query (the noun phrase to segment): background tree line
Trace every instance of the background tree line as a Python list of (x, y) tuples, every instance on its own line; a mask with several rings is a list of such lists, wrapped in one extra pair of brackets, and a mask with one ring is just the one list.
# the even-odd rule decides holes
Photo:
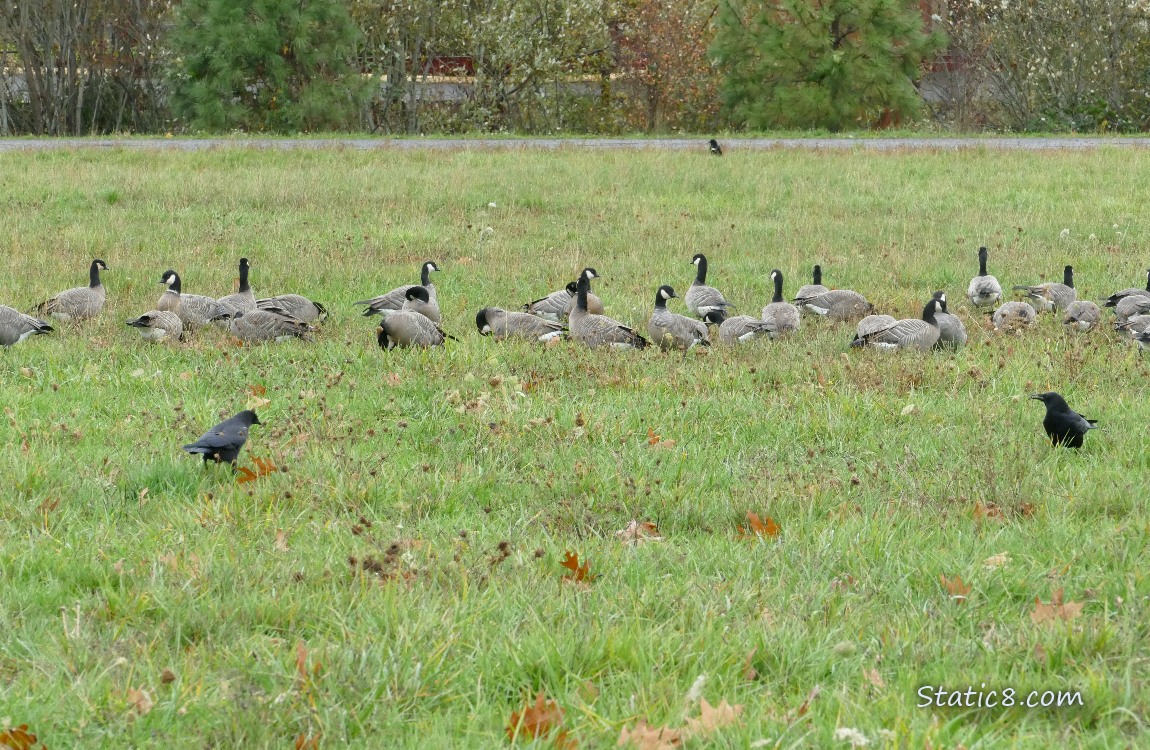
[(0, 0), (0, 134), (80, 135), (89, 133), (362, 131), (391, 133), (515, 131), (537, 133), (711, 132), (724, 129), (824, 128), (833, 130), (882, 127), (922, 119), (956, 129), (1144, 131), (1150, 121), (1150, 0), (631, 0)]

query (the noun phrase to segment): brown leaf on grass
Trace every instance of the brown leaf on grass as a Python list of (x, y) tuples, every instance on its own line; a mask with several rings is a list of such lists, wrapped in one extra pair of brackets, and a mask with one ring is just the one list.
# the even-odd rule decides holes
[(876, 668), (870, 668), (863, 671), (864, 676), (867, 680), (875, 689), (880, 690), (885, 689), (885, 682)]
[(620, 537), (623, 544), (636, 545), (650, 541), (661, 541), (663, 538), (659, 533), (655, 524), (651, 522), (643, 522), (633, 519), (625, 529), (616, 532), (616, 536)]
[(1058, 620), (1067, 621), (1073, 620), (1080, 615), (1084, 605), (1082, 602), (1063, 602), (1064, 590), (1061, 588), (1055, 591), (1049, 604), (1041, 602), (1039, 598), (1035, 598), (1035, 609), (1030, 614), (1032, 621), (1037, 624)]
[(296, 738), (294, 744), (294, 750), (318, 750), (321, 734), (313, 734), (301, 732)]
[(746, 539), (767, 537), (772, 538), (778, 537), (781, 531), (780, 527), (769, 515), (762, 518), (756, 513), (748, 511), (746, 514), (746, 519), (748, 523), (747, 527), (738, 525), (738, 537)]
[(282, 529), (278, 529), (275, 538), (273, 546), (275, 550), (282, 552), (288, 552), (290, 548), (287, 543), (287, 539), (286, 532)]
[(174, 672), (169, 668), (165, 668), (161, 674), (161, 683), (165, 685), (172, 683), (176, 680), (176, 676)]
[(577, 553), (569, 552), (565, 552), (566, 556), (561, 566), (568, 569), (570, 573), (563, 576), (564, 580), (568, 580), (574, 582), (588, 584), (594, 581), (597, 576), (593, 575), (589, 573), (589, 562), (586, 561), (580, 566)]
[(142, 688), (129, 688), (127, 692), (127, 697), (129, 704), (136, 714), (140, 716), (146, 715), (153, 708), (154, 704), (149, 694)]
[(246, 401), (245, 408), (251, 410), (262, 409), (271, 403), (270, 399), (252, 396)]
[(753, 657), (757, 651), (757, 647), (751, 649), (745, 657), (743, 667), (743, 676), (745, 680), (750, 681), (757, 679), (759, 673), (754, 668), (752, 664)]
[(250, 395), (256, 397), (264, 397), (266, 394), (266, 387), (260, 384), (251, 384), (247, 386), (247, 390)]
[(665, 439), (654, 432), (653, 428), (648, 428), (648, 443), (649, 447), (656, 448), (670, 449), (675, 447), (677, 443), (674, 439)]
[(999, 507), (992, 503), (984, 504), (980, 502), (976, 502), (973, 511), (973, 517), (976, 522), (980, 522), (984, 520), (996, 520), (1001, 521), (1005, 519), (1005, 515)]
[(785, 718), (785, 722), (789, 724), (804, 716), (808, 713), (811, 703), (817, 698), (821, 691), (821, 687), (815, 684), (802, 704), (795, 709), (788, 712)]
[(643, 750), (673, 750), (682, 746), (683, 738), (683, 731), (666, 727), (653, 727), (644, 720), (640, 718), (632, 728), (623, 727), (616, 747), (630, 746)]
[(951, 599), (959, 603), (964, 603), (971, 590), (971, 586), (962, 581), (961, 576), (957, 575), (952, 579), (948, 579), (945, 575), (939, 574), (939, 582), (948, 593)]
[(43, 744), (36, 745), (39, 741), (36, 735), (30, 732), (27, 724), (20, 725), (0, 732), (0, 750), (37, 750), (47, 750)]
[(704, 697), (700, 702), (700, 716), (696, 718), (687, 718), (683, 732), (684, 736), (694, 737), (709, 735), (721, 728), (738, 722), (744, 707), (743, 705), (732, 705), (724, 698), (717, 707), (712, 707)]
[(402, 382), (402, 378), (396, 373), (392, 372), (384, 376), (384, 380), (389, 386), (394, 387), (398, 387)]
[(296, 645), (296, 662), (297, 675), (301, 684), (306, 684), (310, 678), (310, 676), (307, 665), (308, 651), (304, 641), (301, 638)]
[[(536, 694), (534, 702), (525, 704), (521, 711), (512, 713), (506, 731), (509, 740), (513, 742), (520, 736), (529, 739), (544, 737), (554, 730), (560, 728), (565, 711), (553, 701), (546, 698), (542, 690)], [(565, 732), (561, 731), (556, 738), (556, 744), (569, 742)]]
[(253, 461), (256, 467), (255, 471), (242, 466), (238, 470), (238, 483), (245, 483), (250, 482), (278, 471), (278, 469), (270, 459), (266, 459), (259, 457), (253, 457)]
[(987, 557), (983, 562), (983, 568), (989, 570), (993, 570), (1006, 565), (1009, 563), (1011, 558), (1007, 552), (1003, 552)]

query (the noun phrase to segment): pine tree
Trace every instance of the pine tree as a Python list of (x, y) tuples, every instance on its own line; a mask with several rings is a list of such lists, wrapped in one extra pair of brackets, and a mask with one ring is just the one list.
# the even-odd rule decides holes
[(171, 80), (173, 112), (194, 128), (219, 131), (298, 132), (319, 129), (344, 129), (354, 126), (363, 97), (370, 95), (370, 82), (352, 71), (348, 63), (359, 33), (341, 0), (184, 0), (178, 8), (170, 43), (175, 57)]
[(923, 62), (945, 45), (943, 34), (925, 32), (918, 3), (910, 0), (721, 0), (716, 38), (712, 50), (725, 74), (722, 90), (724, 104), (734, 119), (753, 129), (823, 127), (832, 130), (872, 126), (882, 119), (899, 119), (917, 114), (922, 102), (914, 84)]

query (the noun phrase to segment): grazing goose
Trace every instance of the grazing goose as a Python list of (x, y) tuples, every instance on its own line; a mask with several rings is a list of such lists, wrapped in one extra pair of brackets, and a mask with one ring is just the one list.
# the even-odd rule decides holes
[(316, 330), (309, 325), (291, 317), (270, 311), (256, 310), (225, 313), (215, 320), (227, 321), (230, 333), (244, 343), (259, 343), (273, 341), (279, 343), (294, 338), (307, 339), (309, 333)]
[(549, 321), (560, 322), (567, 313), (569, 305), (574, 301), (577, 290), (577, 283), (573, 281), (568, 283), (564, 289), (558, 290), (544, 297), (523, 305), (522, 309), (524, 313), (533, 315)]
[(697, 345), (710, 346), (710, 340), (708, 330), (705, 323), (671, 312), (666, 307), (667, 300), (678, 297), (670, 285), (662, 285), (657, 290), (654, 309), (648, 323), (648, 333), (652, 341), (665, 351), (672, 348), (686, 351)]
[(722, 156), (723, 154), (721, 147), (717, 140), (713, 138), (709, 140), (709, 150), (710, 154), (717, 156)]
[(166, 270), (161, 277), (161, 282), (168, 287), (158, 301), (156, 310), (176, 313), (185, 327), (192, 328), (205, 325), (228, 312), (216, 299), (200, 295), (182, 294), (182, 282), (179, 274), (172, 270)]
[(822, 284), (822, 270), (820, 265), (817, 264), (813, 266), (812, 275), (812, 284), (802, 286), (798, 291), (795, 298), (792, 302), (797, 302), (802, 299), (813, 298), (831, 291), (830, 289)]
[(1130, 317), (1127, 321), (1115, 324), (1115, 329), (1120, 332), (1123, 332), (1132, 337), (1147, 330), (1150, 330), (1150, 314), (1143, 314)]
[(956, 316), (948, 312), (945, 292), (940, 291), (934, 293), (934, 298), (939, 304), (939, 309), (935, 315), (940, 334), (936, 347), (948, 346), (953, 348), (957, 348), (966, 344), (968, 339), (965, 327), (961, 320)]
[(493, 337), (497, 342), (509, 338), (520, 338), (542, 343), (563, 337), (566, 329), (561, 323), (527, 313), (507, 311), (497, 307), (488, 307), (479, 311), (476, 316), (476, 326), (481, 335)]
[(856, 345), (854, 342), (862, 341), (871, 336), (881, 331), (889, 328), (895, 325), (898, 321), (892, 316), (883, 314), (877, 315), (872, 314), (861, 319), (857, 325), (857, 330), (855, 338), (852, 342), (852, 346)]
[(250, 264), (248, 258), (241, 258), (239, 262), (239, 288), (238, 292), (224, 296), (217, 300), (223, 309), (229, 312), (247, 311), (253, 311), (257, 309), (256, 298), (249, 283), (249, 274)]
[(770, 276), (774, 283), (774, 294), (771, 302), (761, 310), (761, 319), (772, 326), (772, 337), (799, 330), (801, 317), (798, 309), (791, 303), (784, 301), (782, 293), (783, 287), (783, 276), (780, 270), (776, 269), (771, 271)]
[(979, 262), (979, 273), (971, 281), (968, 287), (967, 297), (975, 307), (991, 306), (997, 304), (1002, 298), (1003, 292), (1000, 284), (996, 278), (987, 272), (988, 249), (984, 246), (979, 248), (978, 256)]
[(1073, 266), (1067, 265), (1064, 269), (1064, 279), (1063, 283), (1049, 282), (1032, 286), (1019, 285), (1012, 288), (1017, 291), (1025, 291), (1028, 298), (1034, 303), (1034, 307), (1040, 311), (1064, 310), (1070, 303), (1076, 301), (1077, 293), (1074, 287)]
[(822, 316), (835, 321), (845, 322), (866, 316), (873, 310), (873, 306), (859, 293), (849, 290), (832, 290), (816, 296), (805, 298), (798, 298), (794, 301), (802, 310)]
[(731, 306), (717, 289), (706, 285), (707, 265), (707, 258), (702, 254), (697, 254), (692, 258), (692, 263), (697, 266), (696, 277), (689, 287), (684, 299), (688, 310), (694, 315), (701, 319), (713, 310), (719, 310), (725, 312), (727, 308)]
[(747, 315), (740, 315), (727, 318), (722, 311), (711, 311), (704, 320), (709, 324), (718, 325), (719, 342), (732, 346), (759, 338), (768, 336), (773, 333), (772, 325), (762, 319)]
[(410, 286), (405, 293), (406, 301), (403, 308), (398, 311), (393, 311), (383, 317), (377, 331), (377, 340), (380, 347), (388, 351), (393, 349), (406, 347), (427, 348), (443, 345), (446, 338), (456, 339), (444, 333), (438, 324), (419, 311), (427, 305), (430, 298), (429, 291), (423, 286)]
[(1064, 397), (1054, 391), (1032, 395), (1028, 398), (1043, 401), (1046, 408), (1043, 426), (1053, 446), (1063, 445), (1073, 448), (1082, 447), (1085, 434), (1092, 429), (1097, 429), (1095, 420), (1087, 419), (1070, 409)]
[(1150, 350), (1150, 331), (1143, 329), (1143, 330), (1132, 334), (1132, 337), (1140, 349), (1144, 351)]
[(33, 310), (38, 314), (52, 317), (63, 322), (81, 321), (92, 318), (100, 313), (105, 303), (106, 294), (99, 275), (101, 270), (108, 270), (105, 261), (96, 258), (90, 265), (90, 286), (68, 289), (37, 305)]
[(286, 315), (306, 323), (321, 322), (327, 317), (327, 311), (324, 305), (297, 294), (285, 294), (274, 297), (257, 300), (256, 305), (257, 309), (266, 310)]
[(1124, 298), (1132, 296), (1150, 296), (1150, 269), (1147, 269), (1147, 284), (1145, 289), (1133, 288), (1128, 288), (1115, 293), (1109, 296), (1103, 303), (1103, 307), (1113, 308)]
[[(401, 310), (408, 301), (406, 294), (408, 290), (417, 285), (406, 285), (395, 288), (386, 293), (367, 300), (355, 302), (354, 305), (365, 305), (369, 307), (364, 313), (365, 318), (380, 313), (384, 310)], [(428, 302), (436, 304), (434, 309), (438, 310), (437, 293), (434, 285), (430, 279), (430, 273), (440, 271), (436, 263), (427, 260), (421, 267), (421, 280), (419, 286), (425, 287), (428, 292)]]
[(994, 311), (992, 318), (995, 329), (1018, 332), (1032, 324), (1037, 316), (1036, 309), (1026, 302), (1010, 301), (1003, 304)]
[(0, 305), (0, 346), (7, 348), (34, 335), (46, 334), (54, 330), (48, 323), (9, 307)]
[(1063, 323), (1077, 330), (1085, 332), (1095, 327), (1101, 321), (1101, 311), (1097, 304), (1091, 301), (1076, 300), (1068, 305)]
[(928, 351), (933, 348), (940, 338), (940, 332), (936, 318), (939, 301), (932, 298), (924, 308), (921, 319), (903, 319), (887, 327), (876, 330), (851, 342), (852, 347), (869, 346), (882, 349), (915, 349), (921, 351)]
[(182, 321), (176, 313), (168, 311), (152, 310), (132, 320), (127, 321), (126, 325), (137, 328), (145, 340), (153, 341), (178, 340), (182, 339), (183, 329)]
[(1150, 296), (1130, 295), (1119, 300), (1115, 306), (1116, 320), (1117, 324), (1123, 324), (1135, 316), (1150, 313)]
[(245, 410), (214, 426), (194, 443), (183, 446), (183, 450), (193, 455), (197, 454), (201, 455), (205, 464), (209, 462), (236, 464), (240, 451), (246, 442), (251, 426), (262, 424), (253, 410)]
[(590, 280), (584, 273), (577, 282), (576, 306), (569, 317), (569, 337), (593, 349), (603, 345), (615, 348), (644, 348), (649, 342), (631, 328), (604, 315), (593, 314), (588, 311), (588, 299)]

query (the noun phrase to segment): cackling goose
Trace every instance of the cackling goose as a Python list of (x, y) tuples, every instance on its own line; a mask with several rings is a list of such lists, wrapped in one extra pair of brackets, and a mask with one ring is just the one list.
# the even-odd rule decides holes
[(1130, 295), (1119, 300), (1115, 306), (1116, 320), (1117, 324), (1123, 324), (1135, 316), (1150, 313), (1150, 296)]
[(762, 319), (747, 315), (742, 315), (727, 317), (723, 311), (713, 311), (704, 318), (705, 322), (718, 326), (719, 341), (725, 345), (733, 346), (771, 335), (773, 331), (772, 325)]
[(792, 302), (796, 302), (800, 300), (819, 296), (832, 290), (822, 284), (822, 270), (820, 265), (816, 264), (812, 270), (812, 284), (805, 285), (800, 288)]
[(1073, 266), (1067, 265), (1064, 269), (1064, 279), (1062, 283), (1050, 282), (1032, 286), (1019, 285), (1012, 288), (1017, 291), (1025, 291), (1028, 299), (1032, 301), (1035, 308), (1040, 311), (1064, 310), (1077, 299), (1077, 293), (1074, 287)]
[(852, 320), (866, 316), (873, 310), (873, 306), (860, 294), (851, 290), (832, 290), (816, 296), (805, 298), (797, 298), (795, 302), (801, 310), (823, 316), (831, 320), (843, 322)]
[(190, 328), (204, 326), (228, 312), (216, 299), (200, 295), (186, 294), (182, 292), (182, 282), (179, 274), (172, 270), (166, 270), (161, 277), (161, 282), (168, 287), (158, 301), (156, 310), (176, 313), (185, 327)]
[(108, 270), (105, 261), (96, 258), (90, 265), (90, 286), (69, 289), (37, 305), (33, 310), (39, 314), (53, 317), (63, 322), (79, 321), (92, 318), (100, 313), (105, 303), (106, 294), (99, 275), (101, 270)]
[(481, 335), (490, 336), (499, 341), (509, 338), (519, 338), (543, 343), (563, 337), (566, 329), (561, 323), (527, 313), (507, 311), (497, 307), (488, 307), (479, 311), (476, 316), (476, 326)]
[(697, 345), (710, 346), (710, 341), (707, 324), (669, 311), (666, 306), (666, 301), (677, 296), (670, 285), (659, 286), (656, 294), (654, 310), (649, 320), (647, 329), (651, 340), (665, 350), (674, 348), (686, 351)]
[(428, 288), (416, 285), (409, 287), (405, 293), (406, 300), (403, 308), (398, 311), (392, 311), (383, 317), (377, 331), (377, 340), (381, 348), (389, 351), (393, 349), (406, 347), (427, 348), (443, 345), (446, 338), (454, 338), (445, 334), (438, 324), (419, 311), (426, 306), (430, 298)]
[(588, 311), (588, 298), (590, 283), (589, 277), (584, 273), (580, 277), (577, 283), (576, 307), (571, 313), (569, 320), (569, 337), (593, 349), (603, 345), (615, 348), (644, 348), (649, 342), (631, 328), (604, 315), (593, 314)]
[(928, 351), (933, 348), (940, 338), (940, 332), (936, 318), (939, 301), (932, 298), (925, 306), (920, 319), (903, 319), (889, 326), (875, 330), (851, 342), (852, 347), (869, 346), (882, 349), (915, 349), (921, 351)]
[(324, 305), (297, 294), (285, 294), (274, 297), (257, 300), (256, 308), (276, 312), (289, 316), (306, 323), (321, 322), (327, 317), (327, 311)]
[(684, 299), (689, 312), (699, 318), (703, 318), (713, 310), (720, 310), (725, 312), (731, 306), (717, 289), (706, 285), (707, 267), (707, 258), (702, 254), (697, 254), (692, 258), (692, 263), (697, 266), (696, 277), (689, 287)]
[(183, 328), (182, 322), (176, 313), (168, 311), (152, 310), (132, 320), (127, 321), (126, 325), (137, 328), (145, 340), (153, 341), (182, 340)]
[(978, 256), (979, 262), (979, 273), (971, 281), (968, 287), (967, 296), (973, 305), (977, 307), (996, 305), (1002, 298), (1003, 294), (1001, 286), (997, 279), (987, 272), (988, 249), (984, 246), (979, 248)]
[(1098, 305), (1091, 301), (1077, 300), (1068, 305), (1065, 312), (1064, 324), (1080, 331), (1088, 331), (1097, 326), (1101, 319), (1101, 311)]
[(1037, 311), (1027, 302), (1010, 301), (1002, 304), (993, 312), (992, 321), (996, 330), (1019, 331), (1031, 325), (1037, 317)]
[(1109, 296), (1103, 303), (1103, 307), (1114, 308), (1123, 299), (1130, 296), (1150, 296), (1150, 269), (1147, 269), (1147, 283), (1145, 289), (1135, 288), (1128, 288), (1115, 293)]
[(422, 286), (427, 289), (428, 303), (434, 303), (434, 307), (438, 311), (437, 293), (435, 287), (430, 278), (430, 273), (440, 271), (436, 263), (431, 261), (426, 261), (421, 268), (421, 280), (419, 285), (406, 285), (398, 287), (386, 293), (367, 300), (355, 302), (354, 305), (365, 305), (369, 307), (363, 314), (367, 317), (380, 313), (384, 310), (401, 310), (408, 301), (406, 294), (408, 290), (415, 286)]
[(933, 298), (939, 302), (938, 309), (935, 315), (940, 334), (936, 347), (948, 346), (953, 348), (957, 348), (966, 344), (968, 339), (965, 327), (961, 320), (955, 315), (949, 313), (947, 307), (947, 300), (944, 292), (940, 291), (935, 293)]
[(798, 309), (791, 303), (784, 301), (782, 293), (783, 287), (783, 276), (780, 270), (776, 269), (771, 271), (770, 276), (774, 284), (774, 294), (771, 302), (762, 309), (761, 314), (762, 320), (770, 324), (772, 328), (772, 337), (799, 330), (801, 317)]
[(309, 325), (291, 317), (270, 311), (256, 310), (225, 313), (215, 320), (226, 321), (231, 334), (244, 343), (283, 342), (293, 338), (308, 339), (308, 334), (315, 330)]
[(229, 312), (245, 311), (245, 312), (257, 310), (256, 298), (249, 282), (249, 274), (250, 264), (248, 258), (241, 258), (239, 262), (239, 290), (235, 293), (224, 296), (217, 300), (223, 309)]
[(46, 334), (54, 330), (48, 323), (9, 307), (0, 305), (0, 346), (7, 348), (34, 335)]

